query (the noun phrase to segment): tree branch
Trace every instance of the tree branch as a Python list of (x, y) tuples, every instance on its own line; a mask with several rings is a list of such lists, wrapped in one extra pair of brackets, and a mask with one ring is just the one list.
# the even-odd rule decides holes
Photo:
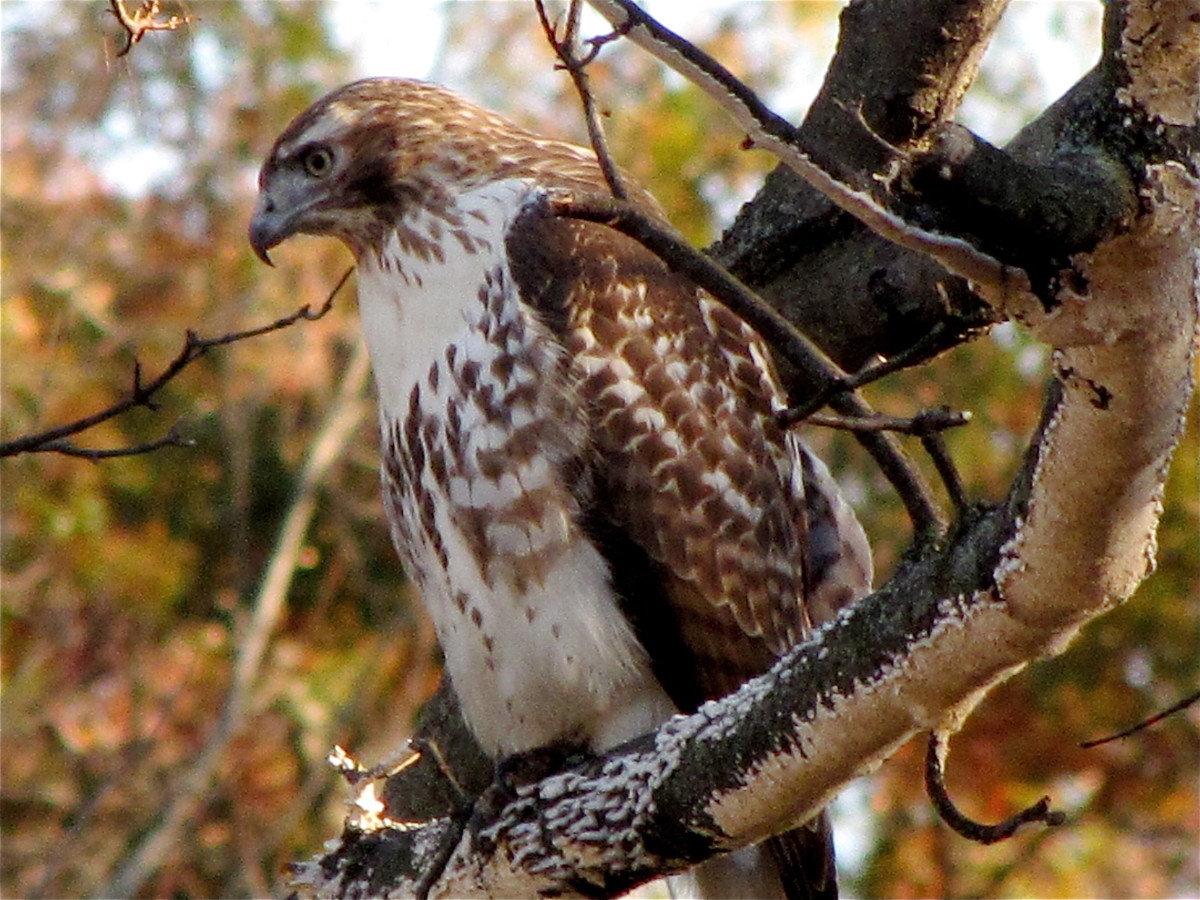
[(618, 33), (590, 41), (591, 51), (583, 56), (578, 53), (579, 41), (578, 32), (583, 0), (572, 0), (567, 13), (563, 37), (559, 37), (555, 26), (550, 20), (545, 8), (544, 0), (534, 0), (538, 16), (548, 42), (560, 60), (559, 68), (567, 71), (578, 93), (583, 110), (590, 140), (605, 179), (614, 198), (624, 200), (628, 198), (619, 170), (612, 159), (586, 71), (587, 66), (594, 60), (601, 47)]
[[(960, 278), (948, 278), (936, 262), (883, 241), (829, 202), (781, 163), (710, 252), (722, 263), (798, 324), (847, 369), (857, 369), (873, 354), (891, 357), (922, 337), (937, 323), (945, 323), (944, 348), (963, 342), (995, 318)], [(822, 166), (865, 189), (881, 189), (896, 160), (897, 149), (922, 148), (932, 130), (953, 118), (1009, 0), (876, 0), (843, 8), (837, 49), (818, 94), (798, 130), (804, 145)]]
[(1078, 745), (1084, 749), (1089, 749), (1130, 736), (1156, 724), (1161, 721), (1184, 710), (1200, 701), (1200, 690), (1189, 695), (1162, 711), (1118, 733), (1102, 738), (1082, 742)]
[(151, 441), (125, 447), (106, 449), (97, 449), (81, 448), (64, 439), (54, 440), (37, 447), (37, 452), (53, 452), (93, 461), (147, 453), (169, 446), (188, 447), (195, 446), (195, 441), (180, 436), (177, 423), (162, 437)]
[[(945, 329), (943, 323), (937, 323), (926, 336), (893, 357), (884, 360), (872, 359), (857, 372), (818, 384), (810, 399), (801, 406), (794, 407), (780, 414), (780, 424), (789, 425), (810, 419), (815, 411), (827, 405), (836, 394), (856, 389), (883, 378), (897, 371), (927, 361), (944, 349), (943, 345)], [(812, 383), (811, 377), (802, 369), (798, 369), (807, 382)]]
[(195, 23), (196, 19), (190, 15), (173, 15), (163, 21), (158, 18), (161, 7), (161, 0), (145, 0), (137, 11), (129, 13), (125, 7), (124, 0), (110, 0), (110, 11), (117, 19), (125, 33), (127, 43), (116, 54), (118, 58), (127, 55), (138, 42), (149, 32), (175, 30), (183, 25)]
[(957, 519), (961, 519), (967, 515), (970, 503), (963, 481), (954, 463), (940, 430), (927, 429), (920, 437), (922, 445), (932, 460), (955, 510)]
[(994, 825), (985, 825), (972, 820), (958, 809), (949, 795), (944, 779), (945, 756), (948, 751), (948, 737), (936, 731), (930, 734), (927, 747), (925, 771), (925, 783), (928, 795), (942, 820), (958, 834), (977, 843), (992, 844), (1012, 837), (1022, 825), (1037, 822), (1052, 826), (1062, 825), (1067, 819), (1063, 813), (1049, 810), (1049, 797), (1043, 797), (1035, 804)]
[(963, 426), (970, 421), (971, 415), (966, 412), (955, 412), (945, 409), (934, 409), (923, 411), (911, 417), (892, 416), (878, 413), (865, 417), (838, 416), (815, 413), (804, 420), (817, 426), (853, 432), (866, 432), (889, 431), (923, 437), (950, 428)]
[(56, 452), (96, 459), (152, 450), (159, 446), (180, 445), (179, 441), (170, 439), (170, 435), (159, 441), (126, 450), (98, 451), (79, 449), (63, 443), (63, 439), (83, 432), (139, 406), (155, 409), (154, 396), (189, 365), (211, 349), (273, 332), (289, 326), (300, 320), (315, 321), (328, 313), (338, 293), (354, 271), (348, 268), (332, 289), (324, 302), (314, 313), (308, 303), (295, 312), (266, 325), (243, 331), (229, 333), (213, 338), (203, 338), (189, 329), (186, 333), (184, 343), (177, 355), (160, 374), (147, 383), (143, 381), (141, 364), (135, 358), (132, 389), (125, 398), (93, 414), (54, 428), (0, 443), (0, 457), (32, 452)]
[(905, 219), (880, 204), (871, 194), (839, 180), (817, 164), (801, 146), (797, 129), (766, 107), (755, 94), (717, 61), (662, 26), (629, 0), (588, 0), (592, 6), (633, 41), (699, 87), (746, 130), (753, 145), (769, 151), (835, 204), (889, 242), (938, 260), (947, 270), (968, 280), (998, 308), (1007, 309), (1027, 297), (1036, 302), (1027, 273), (951, 234), (929, 230)]

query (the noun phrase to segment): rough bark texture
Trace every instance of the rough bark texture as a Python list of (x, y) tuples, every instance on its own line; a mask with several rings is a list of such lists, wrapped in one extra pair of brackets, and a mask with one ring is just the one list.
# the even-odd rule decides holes
[[(891, 355), (916, 343), (937, 321), (947, 324), (946, 347), (995, 319), (961, 279), (947, 274), (937, 263), (884, 241), (834, 205), (783, 164), (769, 176), (762, 190), (742, 211), (713, 250), (714, 257), (798, 323), (846, 369), (855, 370), (875, 353)], [(844, 10), (838, 50), (819, 93), (799, 130), (805, 150), (827, 170), (860, 188), (878, 191), (907, 153), (925, 148), (940, 126), (951, 121), (1008, 0), (977, 0), (965, 3), (948, 0), (889, 0), (880, 3), (852, 4)]]
[[(754, 682), (614, 753), (539, 779), (536, 769), (487, 792), (462, 831), (452, 817), (409, 827), (397, 821), (449, 816), (460, 804), (455, 792), (415, 794), (412, 782), (445, 779), (429, 761), (380, 786), (364, 778), (346, 833), (324, 856), (297, 868), (297, 885), (307, 896), (410, 895), (442, 847), (449, 852), (447, 867), (429, 886), (433, 896), (613, 895), (665, 871), (782, 830), (813, 814), (853, 777), (869, 770), (918, 730), (953, 729), (989, 688), (1032, 661), (1061, 651), (1083, 624), (1128, 597), (1152, 566), (1161, 487), (1192, 396), (1197, 323), (1200, 60), (1200, 3), (1114, 1), (1108, 11), (1102, 64), (1003, 151), (984, 144), (949, 121), (1004, 3), (885, 2), (848, 6), (839, 53), (803, 133), (810, 154), (914, 223), (954, 234), (1028, 275), (1032, 290), (995, 295), (989, 306), (935, 264), (885, 246), (788, 174), (777, 170), (714, 252), (848, 365), (910, 344), (936, 321), (950, 321), (952, 340), (983, 321), (1014, 317), (1056, 351), (1044, 418), (1007, 502), (958, 523), (952, 535)], [(424, 728), (447, 757), (453, 745), (443, 706)], [(838, 303), (814, 295), (829, 272), (837, 272)], [(491, 781), (477, 769), (463, 791), (471, 795)], [(862, 119), (896, 148), (889, 150), (862, 128)], [(889, 168), (894, 177), (882, 187), (872, 176)]]

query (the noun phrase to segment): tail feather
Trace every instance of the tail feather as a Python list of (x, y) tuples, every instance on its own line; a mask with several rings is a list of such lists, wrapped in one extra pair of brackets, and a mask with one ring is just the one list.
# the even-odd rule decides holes
[(831, 824), (827, 812), (822, 812), (819, 816), (799, 828), (768, 839), (764, 844), (778, 871), (784, 897), (788, 900), (837, 900), (838, 890), (834, 847)]
[(677, 900), (837, 900), (838, 894), (832, 833), (827, 813), (823, 813), (804, 826), (771, 838), (762, 843), (701, 864), (688, 872), (668, 879), (671, 896)]

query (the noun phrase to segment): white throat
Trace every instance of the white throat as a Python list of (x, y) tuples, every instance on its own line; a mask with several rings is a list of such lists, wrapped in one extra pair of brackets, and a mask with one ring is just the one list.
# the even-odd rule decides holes
[[(399, 417), (406, 410), (410, 391), (449, 344), (466, 339), (479, 308), (478, 290), (488, 273), (505, 264), (504, 239), (511, 222), (529, 200), (534, 190), (525, 180), (512, 179), (485, 184), (457, 196), (455, 212), (463, 224), (457, 227), (422, 209), (407, 217), (400, 227), (390, 235), (382, 251), (359, 261), (357, 280), (362, 325), (376, 379), (381, 414)], [(426, 238), (435, 242), (439, 251), (432, 254), (419, 249)], [(404, 240), (405, 228), (423, 240), (415, 242)]]

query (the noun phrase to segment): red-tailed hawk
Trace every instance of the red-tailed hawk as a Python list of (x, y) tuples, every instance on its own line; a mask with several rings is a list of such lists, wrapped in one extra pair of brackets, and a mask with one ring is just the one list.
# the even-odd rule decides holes
[[(606, 192), (593, 152), (535, 135), (436, 86), (409, 80), (370, 78), (335, 91), (298, 116), (280, 136), (263, 167), (250, 239), (259, 257), (296, 232), (342, 239), (357, 258), (360, 308), (379, 398), (384, 499), (395, 545), (429, 608), (466, 721), (485, 750), (497, 758), (566, 740), (606, 750), (759, 674), (817, 622), (867, 591), (872, 568), (864, 534), (825, 469), (773, 416), (786, 404), (762, 341), (745, 323), (633, 241), (600, 225), (552, 217), (539, 202), (549, 191)], [(706, 896), (829, 896), (835, 892), (827, 825), (822, 821), (770, 841), (770, 855), (754, 849), (704, 866), (697, 880)], [(661, 217), (653, 198), (638, 190), (634, 202)]]

